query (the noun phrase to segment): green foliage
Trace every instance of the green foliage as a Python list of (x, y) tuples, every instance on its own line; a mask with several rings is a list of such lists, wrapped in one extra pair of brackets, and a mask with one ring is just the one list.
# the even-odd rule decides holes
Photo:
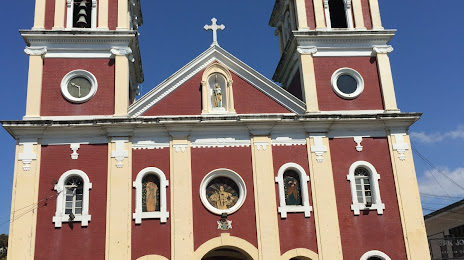
[(3, 247), (4, 251), (2, 252), (0, 252), (0, 260), (5, 260), (7, 255), (7, 250), (6, 250), (8, 247), (8, 235), (4, 234), (1, 234), (0, 237), (0, 249), (2, 249)]

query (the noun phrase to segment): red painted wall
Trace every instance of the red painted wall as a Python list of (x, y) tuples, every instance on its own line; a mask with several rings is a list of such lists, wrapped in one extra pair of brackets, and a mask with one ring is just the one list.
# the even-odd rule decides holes
[(194, 246), (195, 250), (204, 243), (213, 238), (220, 236), (223, 231), (217, 230), (217, 222), (221, 217), (208, 211), (203, 205), (198, 194), (201, 182), (206, 175), (213, 170), (221, 168), (226, 168), (235, 171), (241, 176), (245, 183), (247, 190), (246, 200), (240, 209), (236, 212), (228, 217), (228, 220), (232, 220), (233, 229), (226, 231), (225, 232), (245, 240), (257, 247), (257, 239), (253, 180), (251, 147), (239, 147), (235, 148), (192, 148), (192, 176), (193, 202)]
[(44, 24), (45, 29), (50, 30), (52, 29), (54, 25), (55, 7), (55, 0), (46, 0), (45, 5), (45, 26)]
[[(44, 59), (43, 82), (41, 104), (41, 116), (62, 116), (99, 115), (114, 115), (114, 88), (115, 68), (113, 59)], [(64, 76), (69, 72), (77, 69), (81, 69), (89, 71), (96, 77), (98, 84), (98, 89), (95, 95), (87, 102), (80, 104), (70, 103), (62, 96), (61, 89), (61, 82)]]
[[(317, 239), (315, 229), (315, 225), (313, 211), (310, 218), (305, 218), (304, 213), (288, 213), (287, 218), (283, 219), (278, 214), (281, 253), (283, 254), (290, 250), (298, 248), (305, 248), (313, 251), (317, 253)], [(277, 177), (280, 167), (287, 163), (295, 163), (301, 166), (306, 172), (306, 174), (310, 176), (307, 149), (306, 145), (299, 145), (295, 146), (273, 146), (273, 155), (275, 176)], [(306, 184), (308, 188), (310, 205), (312, 205), (311, 186), (309, 182)], [(276, 182), (276, 199), (277, 207), (280, 206), (278, 186)]]
[[(39, 260), (60, 259), (78, 260), (79, 259), (90, 259), (101, 260), (105, 259), (106, 227), (107, 178), (108, 152), (107, 144), (103, 145), (81, 145), (78, 151), (79, 155), (78, 160), (72, 160), (70, 155), (72, 152), (69, 145), (51, 146), (42, 146), (39, 188), (39, 201), (47, 197), (52, 197), (47, 201), (39, 203), (37, 214), (37, 219), (35, 259)], [(87, 227), (81, 227), (79, 221), (73, 224), (63, 223), (61, 228), (56, 228), (52, 220), (56, 210), (56, 191), (53, 190), (54, 184), (54, 180), (59, 180), (62, 174), (71, 169), (78, 169), (84, 171), (88, 176), (93, 187), (89, 192), (89, 212), (91, 216), (91, 220)]]
[(300, 74), (299, 69), (295, 74), (295, 75), (290, 84), (287, 90), (296, 97), (303, 101), (304, 101), (303, 95), (302, 92), (302, 88)]
[[(315, 72), (318, 96), (319, 107), (321, 111), (352, 110), (383, 110), (383, 104), (379, 79), (376, 59), (369, 57), (315, 57), (314, 62)], [(339, 97), (334, 91), (331, 85), (331, 77), (335, 71), (344, 67), (349, 67), (359, 72), (364, 80), (364, 92), (358, 97), (351, 100), (347, 100)]]
[[(345, 139), (330, 139), (330, 146), (339, 219), (341, 238), (344, 257), (345, 260), (358, 260), (365, 253), (372, 250), (379, 250), (387, 254), (391, 259), (400, 260), (407, 260), (406, 254), (395, 186), (387, 138), (364, 138), (362, 142), (364, 149), (362, 152), (357, 152), (355, 148), (356, 145), (351, 137)], [(380, 175), (379, 186), (382, 201), (386, 208), (383, 215), (378, 215), (376, 211), (369, 211), (361, 212), (361, 216), (355, 216), (351, 210), (352, 199), (351, 194), (350, 184), (346, 177), (350, 167), (353, 163), (360, 160), (366, 161), (372, 164)]]
[[(200, 115), (202, 110), (201, 91), (201, 83), (203, 72), (202, 70), (162, 100), (146, 111), (143, 115), (148, 116), (177, 115)], [(279, 104), (238, 76), (232, 73), (235, 109), (238, 114), (267, 113), (288, 113), (291, 112)]]
[(108, 25), (110, 30), (115, 30), (117, 26), (118, 8), (118, 0), (109, 0), (108, 3), (109, 7), (108, 5)]
[(307, 15), (307, 19), (308, 25), (310, 29), (314, 29), (316, 28), (315, 17), (314, 5), (313, 0), (306, 0), (305, 2)]
[(371, 19), (371, 15), (370, 10), (369, 0), (361, 0), (362, 9), (363, 13), (364, 21), (365, 25), (368, 30), (371, 30), (373, 27)]
[[(136, 226), (135, 221), (132, 221), (132, 259), (137, 259), (142, 256), (155, 254), (157, 255), (161, 255), (169, 259), (171, 258), (171, 226), (170, 219), (169, 217), (166, 223), (161, 223), (159, 219), (142, 219), (142, 223)], [(160, 169), (165, 175), (168, 181), (170, 178), (170, 152), (168, 148), (157, 150), (135, 150), (132, 152), (133, 158), (133, 171), (132, 173), (134, 182), (137, 176), (140, 171), (148, 167), (155, 167)], [(170, 213), (170, 187), (168, 186), (166, 190), (167, 200), (167, 209)], [(135, 212), (136, 198), (135, 187), (132, 194), (132, 212)]]

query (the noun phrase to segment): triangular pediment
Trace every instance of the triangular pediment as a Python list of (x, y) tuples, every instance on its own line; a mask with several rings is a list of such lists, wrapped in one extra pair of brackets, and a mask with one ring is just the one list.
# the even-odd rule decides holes
[(183, 85), (194, 77), (211, 64), (217, 62), (227, 67), (230, 71), (255, 88), (279, 105), (286, 109), (289, 113), (304, 114), (305, 110), (305, 104), (300, 100), (252, 68), (217, 45), (213, 45), (207, 50), (168, 78), (146, 94), (129, 107), (129, 117), (136, 117), (143, 116), (147, 111), (161, 102)]

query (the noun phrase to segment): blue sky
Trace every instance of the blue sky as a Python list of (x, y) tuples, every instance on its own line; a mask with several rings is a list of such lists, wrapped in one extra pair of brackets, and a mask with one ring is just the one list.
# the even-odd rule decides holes
[[(464, 54), (460, 49), (464, 38), (462, 32), (462, 13), (464, 1), (453, 0), (446, 4), (430, 0), (418, 1), (390, 0), (379, 0), (384, 28), (399, 30), (391, 43), (396, 50), (390, 55), (398, 103), (403, 112), (424, 112), (422, 119), (411, 128), (412, 139), (416, 148), (442, 172), (458, 183), (464, 183), (464, 118), (462, 110)], [(226, 30), (218, 33), (219, 45), (270, 79), (279, 61), (279, 45), (273, 29), (267, 25), (275, 1), (260, 1), (240, 0), (232, 1), (216, 0), (188, 1), (184, 0), (172, 1), (142, 0), (144, 23), (140, 31), (141, 49), (146, 81), (142, 86), (142, 94), (147, 92), (209, 47), (212, 40), (211, 32), (205, 32), (202, 27), (213, 17), (218, 18), (218, 24), (226, 24)], [(28, 63), (28, 58), (23, 52), (25, 45), (17, 30), (32, 28), (34, 0), (8, 1), (9, 8), (0, 15), (0, 22), (3, 26), (3, 46), (0, 50), (0, 96), (6, 97), (1, 104), (0, 120), (20, 120), (25, 112)], [(427, 209), (437, 209), (459, 198), (464, 198), (464, 191), (435, 170), (432, 174), (420, 158), (415, 154), (416, 168), (422, 193), (448, 196), (453, 198), (423, 196), (423, 207)], [(3, 167), (0, 173), (0, 233), (7, 233), (11, 199), (15, 142), (4, 130), (0, 130), (0, 163)], [(439, 186), (433, 177), (438, 180)]]

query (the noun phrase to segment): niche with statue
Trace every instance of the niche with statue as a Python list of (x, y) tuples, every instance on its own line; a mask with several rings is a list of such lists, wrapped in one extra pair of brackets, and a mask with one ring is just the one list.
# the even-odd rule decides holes
[(230, 73), (228, 69), (223, 65), (218, 63), (214, 63), (206, 69), (203, 75), (202, 86), (202, 114), (214, 114), (235, 113), (234, 105), (233, 101), (232, 78)]

